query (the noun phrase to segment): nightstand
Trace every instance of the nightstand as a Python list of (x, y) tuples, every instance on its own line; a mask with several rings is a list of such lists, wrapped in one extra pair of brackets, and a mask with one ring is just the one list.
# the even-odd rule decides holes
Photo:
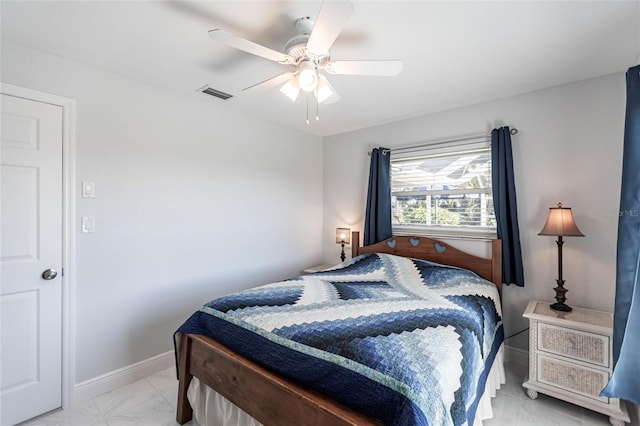
[(626, 406), (618, 399), (598, 396), (607, 383), (612, 372), (612, 339), (613, 317), (611, 313), (574, 307), (572, 312), (563, 312), (551, 310), (549, 302), (530, 301), (523, 315), (530, 322), (529, 359), (529, 376), (523, 384), (529, 397), (533, 399), (537, 398), (538, 392), (608, 415), (611, 425), (621, 426), (630, 421)]
[(308, 274), (317, 272), (322, 271), (331, 267), (336, 266), (333, 264), (322, 264), (324, 265), (320, 265), (307, 268), (302, 271), (302, 274)]

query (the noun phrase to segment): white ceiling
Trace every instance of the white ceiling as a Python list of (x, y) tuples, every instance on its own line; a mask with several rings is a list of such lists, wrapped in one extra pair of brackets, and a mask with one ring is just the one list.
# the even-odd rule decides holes
[[(293, 21), (301, 16), (316, 16), (321, 1), (139, 1), (133, 2), (99, 1), (11, 1), (1, 0), (1, 37), (191, 96), (242, 111), (322, 136), (334, 134), (626, 70), (640, 60), (640, 6), (638, 1), (551, 1), (354, 1), (354, 11), (331, 50), (332, 60), (355, 60), (397, 59), (404, 61), (404, 69), (398, 77), (365, 77), (330, 75), (329, 79), (342, 98), (338, 103), (320, 106), (320, 121), (305, 125), (305, 97), (301, 95), (294, 104), (275, 88), (257, 93), (242, 93), (241, 89), (285, 71), (285, 66), (221, 45), (209, 39), (207, 30), (219, 28), (279, 51), (290, 37), (296, 34)], [(205, 84), (237, 96), (226, 102), (195, 91)], [(315, 103), (311, 103), (311, 114), (315, 114)]]

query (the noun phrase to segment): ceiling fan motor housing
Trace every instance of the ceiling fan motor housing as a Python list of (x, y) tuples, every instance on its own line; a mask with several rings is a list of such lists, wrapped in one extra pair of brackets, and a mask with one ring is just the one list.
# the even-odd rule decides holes
[(286, 54), (293, 58), (293, 63), (297, 65), (306, 60), (311, 60), (318, 66), (322, 67), (323, 66), (330, 61), (329, 51), (321, 55), (312, 55), (307, 51), (306, 46), (315, 23), (309, 16), (300, 18), (295, 21), (295, 26), (299, 34), (289, 39), (285, 45), (284, 50)]
[(303, 58), (306, 54), (306, 45), (309, 38), (309, 34), (304, 34), (295, 36), (288, 41), (285, 46), (285, 53), (292, 57), (294, 59), (294, 63), (299, 63), (301, 58)]

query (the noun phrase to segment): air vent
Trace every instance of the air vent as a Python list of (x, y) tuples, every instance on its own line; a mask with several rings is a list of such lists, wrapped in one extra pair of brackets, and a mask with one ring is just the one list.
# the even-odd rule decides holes
[(233, 95), (212, 88), (207, 85), (206, 85), (199, 89), (198, 89), (200, 92), (219, 98), (223, 100), (226, 100), (233, 97)]

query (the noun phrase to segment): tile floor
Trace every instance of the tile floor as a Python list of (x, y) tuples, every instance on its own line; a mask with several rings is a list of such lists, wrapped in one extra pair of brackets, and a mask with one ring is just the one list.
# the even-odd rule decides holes
[[(91, 426), (150, 425), (157, 426), (178, 424), (174, 421), (177, 392), (177, 382), (175, 378), (175, 370), (171, 368), (132, 384), (97, 397), (71, 410), (60, 410), (22, 424), (26, 426)], [(507, 363), (506, 367), (507, 383), (497, 392), (497, 396), (492, 400), (494, 418), (484, 422), (484, 426), (539, 426), (548, 425), (571, 426), (602, 426), (610, 424), (606, 416), (540, 394), (537, 400), (530, 400), (520, 385), (527, 372), (525, 366)]]

